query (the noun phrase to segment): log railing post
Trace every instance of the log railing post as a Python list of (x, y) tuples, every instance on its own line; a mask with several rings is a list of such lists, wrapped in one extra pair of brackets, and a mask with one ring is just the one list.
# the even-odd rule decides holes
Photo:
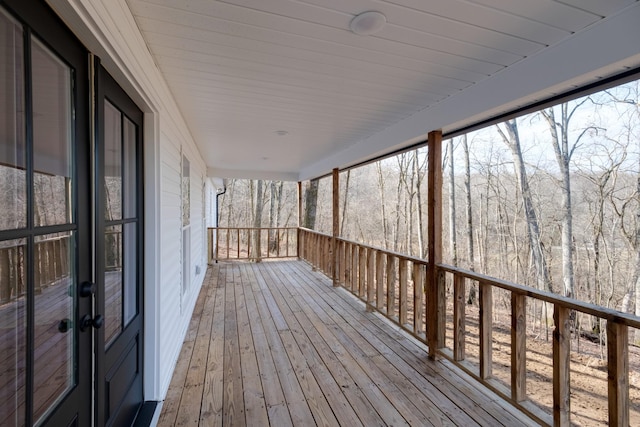
[(376, 307), (380, 310), (382, 310), (384, 306), (384, 288), (385, 254), (380, 251), (376, 251), (376, 267), (375, 265), (376, 272)]
[(511, 390), (513, 400), (520, 402), (526, 399), (526, 296), (512, 292), (511, 297), (511, 308), (512, 312), (511, 321)]
[(386, 311), (388, 316), (391, 317), (395, 316), (395, 257), (389, 254), (388, 253), (386, 263), (387, 261), (386, 268), (387, 290), (387, 309)]
[(363, 246), (359, 246), (358, 253), (358, 291), (357, 295), (362, 298), (365, 294), (366, 288), (365, 290), (366, 283), (365, 278), (366, 280), (366, 250)]
[(408, 295), (407, 292), (407, 286), (408, 282), (407, 273), (408, 263), (406, 258), (400, 258), (399, 261), (399, 322), (401, 326), (407, 325), (407, 304)]
[(630, 414), (629, 401), (629, 373), (628, 350), (628, 326), (608, 320), (606, 325), (607, 339), (608, 367), (608, 393), (609, 425), (613, 426), (628, 427), (630, 422), (629, 418)]
[(339, 168), (334, 168), (332, 172), (333, 182), (333, 188), (332, 195), (333, 201), (332, 208), (333, 230), (331, 242), (331, 250), (332, 276), (333, 286), (339, 286), (338, 273), (338, 264), (340, 261), (337, 255), (337, 239), (340, 233), (339, 226)]
[(299, 180), (297, 183), (297, 194), (298, 212), (297, 229), (298, 227), (297, 236), (297, 241), (296, 246), (297, 256), (300, 260), (302, 247), (301, 246), (301, 233), (300, 228), (302, 224), (302, 184)]
[(438, 265), (442, 260), (442, 138), (442, 131), (431, 131), (428, 136), (428, 250), (428, 275), (429, 279), (427, 321), (427, 338), (430, 358), (435, 358), (438, 350), (444, 343), (439, 340), (443, 335), (444, 324), (440, 324), (443, 313), (440, 313), (444, 305), (439, 287), (445, 284), (438, 281)]
[(424, 300), (423, 296), (424, 292), (424, 272), (423, 265), (415, 262), (413, 264), (413, 280), (414, 302), (414, 314), (413, 329), (415, 334), (419, 334), (422, 333), (423, 326), (424, 304)]
[(464, 276), (458, 275), (454, 275), (454, 289), (453, 340), (454, 349), (453, 356), (455, 361), (461, 361), (465, 359), (465, 332), (466, 328), (465, 307), (466, 303), (465, 298), (465, 280)]
[(373, 311), (375, 285), (374, 278), (375, 267), (374, 266), (376, 251), (369, 249), (367, 252), (367, 310)]
[(338, 278), (339, 284), (344, 286), (345, 282), (346, 257), (345, 248), (345, 241), (338, 241), (338, 257), (339, 261)]
[(553, 334), (553, 414), (554, 426), (570, 426), (570, 338), (570, 309), (555, 304), (554, 309), (554, 320), (555, 326)]
[(352, 244), (351, 247), (351, 285), (350, 289), (353, 293), (357, 294), (358, 284), (358, 247), (356, 244)]
[(351, 289), (352, 285), (352, 261), (351, 263), (352, 254), (351, 243), (344, 242), (344, 263), (345, 267), (344, 272), (344, 287), (347, 289)]
[(479, 327), (480, 339), (479, 344), (480, 358), (480, 377), (483, 379), (489, 379), (492, 375), (492, 323), (493, 315), (492, 311), (493, 307), (492, 289), (491, 285), (480, 282), (479, 287), (479, 319), (480, 323)]

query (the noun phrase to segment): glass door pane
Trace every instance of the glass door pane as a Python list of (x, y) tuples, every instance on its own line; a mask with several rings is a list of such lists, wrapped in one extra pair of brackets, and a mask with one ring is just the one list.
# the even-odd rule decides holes
[(122, 218), (122, 120), (120, 111), (114, 106), (110, 102), (106, 101), (104, 105), (104, 139), (105, 151), (104, 155), (105, 197), (105, 220), (108, 221), (118, 220)]
[(74, 268), (75, 251), (75, 233), (67, 232), (36, 236), (34, 248), (35, 277), (34, 284), (35, 327), (34, 342), (34, 420), (39, 420), (64, 397), (75, 384), (74, 377), (75, 334), (73, 328), (73, 322), (75, 310), (75, 292), (76, 288)]
[(105, 289), (104, 293), (105, 303), (105, 345), (108, 346), (118, 335), (122, 329), (122, 290), (123, 276), (122, 271), (123, 267), (122, 250), (122, 225), (109, 226), (105, 231), (105, 261), (104, 284)]
[(0, 241), (0, 369), (2, 381), (0, 387), (0, 426), (21, 425), (25, 424), (26, 348), (26, 269), (25, 260), (27, 239)]
[(24, 88), (23, 41), (22, 27), (0, 9), (0, 65), (0, 122), (0, 230), (22, 229), (26, 227), (26, 187), (25, 172), (26, 164)]
[(120, 334), (138, 312), (137, 282), (138, 278), (137, 261), (138, 250), (137, 207), (137, 126), (115, 106), (105, 99), (104, 106), (104, 206), (105, 234), (104, 238), (105, 262), (104, 280), (105, 300), (105, 345), (109, 346)]
[[(74, 330), (76, 313), (76, 270), (73, 265), (76, 258), (75, 231), (69, 231), (37, 235), (33, 239), (33, 294), (34, 302), (33, 337), (33, 419), (37, 424), (47, 416), (75, 385), (76, 330)], [(33, 114), (33, 227), (64, 225), (72, 226), (72, 198), (73, 194), (72, 167), (73, 162), (72, 147), (73, 109), (72, 102), (72, 70), (40, 41), (32, 36), (31, 47)]]
[(33, 38), (32, 48), (33, 110), (34, 178), (34, 226), (43, 226), (72, 223), (71, 195), (72, 157), (71, 153), (72, 141), (71, 137), (73, 120), (71, 96), (72, 92), (72, 71), (39, 41)]

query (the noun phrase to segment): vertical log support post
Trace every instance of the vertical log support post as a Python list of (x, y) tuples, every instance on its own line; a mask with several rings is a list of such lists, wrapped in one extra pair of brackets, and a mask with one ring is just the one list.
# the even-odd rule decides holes
[(428, 136), (428, 277), (427, 336), (427, 340), (429, 348), (429, 357), (435, 359), (438, 349), (442, 347), (441, 337), (444, 336), (444, 329), (445, 325), (441, 320), (444, 310), (444, 301), (442, 301), (439, 287), (444, 286), (444, 282), (439, 281), (437, 264), (442, 262), (442, 187), (443, 183), (442, 172), (442, 131), (431, 131)]
[(553, 334), (553, 412), (554, 426), (570, 426), (570, 316), (570, 309), (556, 305), (554, 308), (554, 318), (555, 328)]
[(333, 189), (332, 193), (333, 201), (332, 207), (333, 231), (331, 242), (332, 275), (333, 286), (339, 286), (338, 271), (338, 263), (341, 261), (338, 259), (337, 248), (337, 239), (339, 235), (339, 223), (340, 225), (339, 216), (339, 168), (334, 168), (332, 172), (333, 184)]
[(512, 320), (511, 339), (511, 391), (513, 400), (520, 402), (526, 399), (526, 296), (512, 292), (511, 299)]
[(465, 279), (463, 276), (455, 274), (454, 277), (454, 326), (453, 334), (454, 343), (454, 352), (453, 356), (455, 361), (461, 361), (465, 359), (465, 333), (466, 327), (465, 320)]
[(607, 336), (608, 370), (608, 392), (609, 426), (621, 426), (628, 427), (630, 424), (629, 415), (629, 374), (628, 351), (628, 326), (608, 320), (606, 328)]
[(298, 207), (297, 233), (297, 241), (296, 246), (297, 256), (299, 260), (302, 256), (302, 244), (301, 240), (302, 240), (301, 232), (300, 228), (302, 224), (303, 207), (302, 198), (302, 182), (298, 181), (297, 183)]

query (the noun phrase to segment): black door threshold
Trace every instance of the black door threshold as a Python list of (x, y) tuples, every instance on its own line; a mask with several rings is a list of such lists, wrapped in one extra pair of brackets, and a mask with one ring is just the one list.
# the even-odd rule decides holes
[(146, 401), (140, 408), (132, 427), (149, 427), (154, 416), (154, 414), (159, 402), (157, 401)]

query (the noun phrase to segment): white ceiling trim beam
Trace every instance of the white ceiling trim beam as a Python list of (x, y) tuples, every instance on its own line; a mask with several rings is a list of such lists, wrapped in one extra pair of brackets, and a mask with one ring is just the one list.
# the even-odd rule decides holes
[(515, 109), (592, 82), (640, 66), (640, 3), (636, 2), (616, 15), (607, 18), (595, 25), (587, 28), (561, 43), (543, 50), (497, 73), (493, 76), (407, 118), (369, 137), (303, 168), (300, 172), (299, 179), (304, 180), (323, 175), (337, 167), (345, 167), (401, 148), (426, 139), (428, 132), (435, 129), (454, 130)]
[(265, 171), (255, 170), (233, 170), (217, 168), (207, 168), (207, 178), (244, 179), (256, 179), (280, 181), (290, 181), (294, 182), (298, 181), (298, 173), (294, 172)]

